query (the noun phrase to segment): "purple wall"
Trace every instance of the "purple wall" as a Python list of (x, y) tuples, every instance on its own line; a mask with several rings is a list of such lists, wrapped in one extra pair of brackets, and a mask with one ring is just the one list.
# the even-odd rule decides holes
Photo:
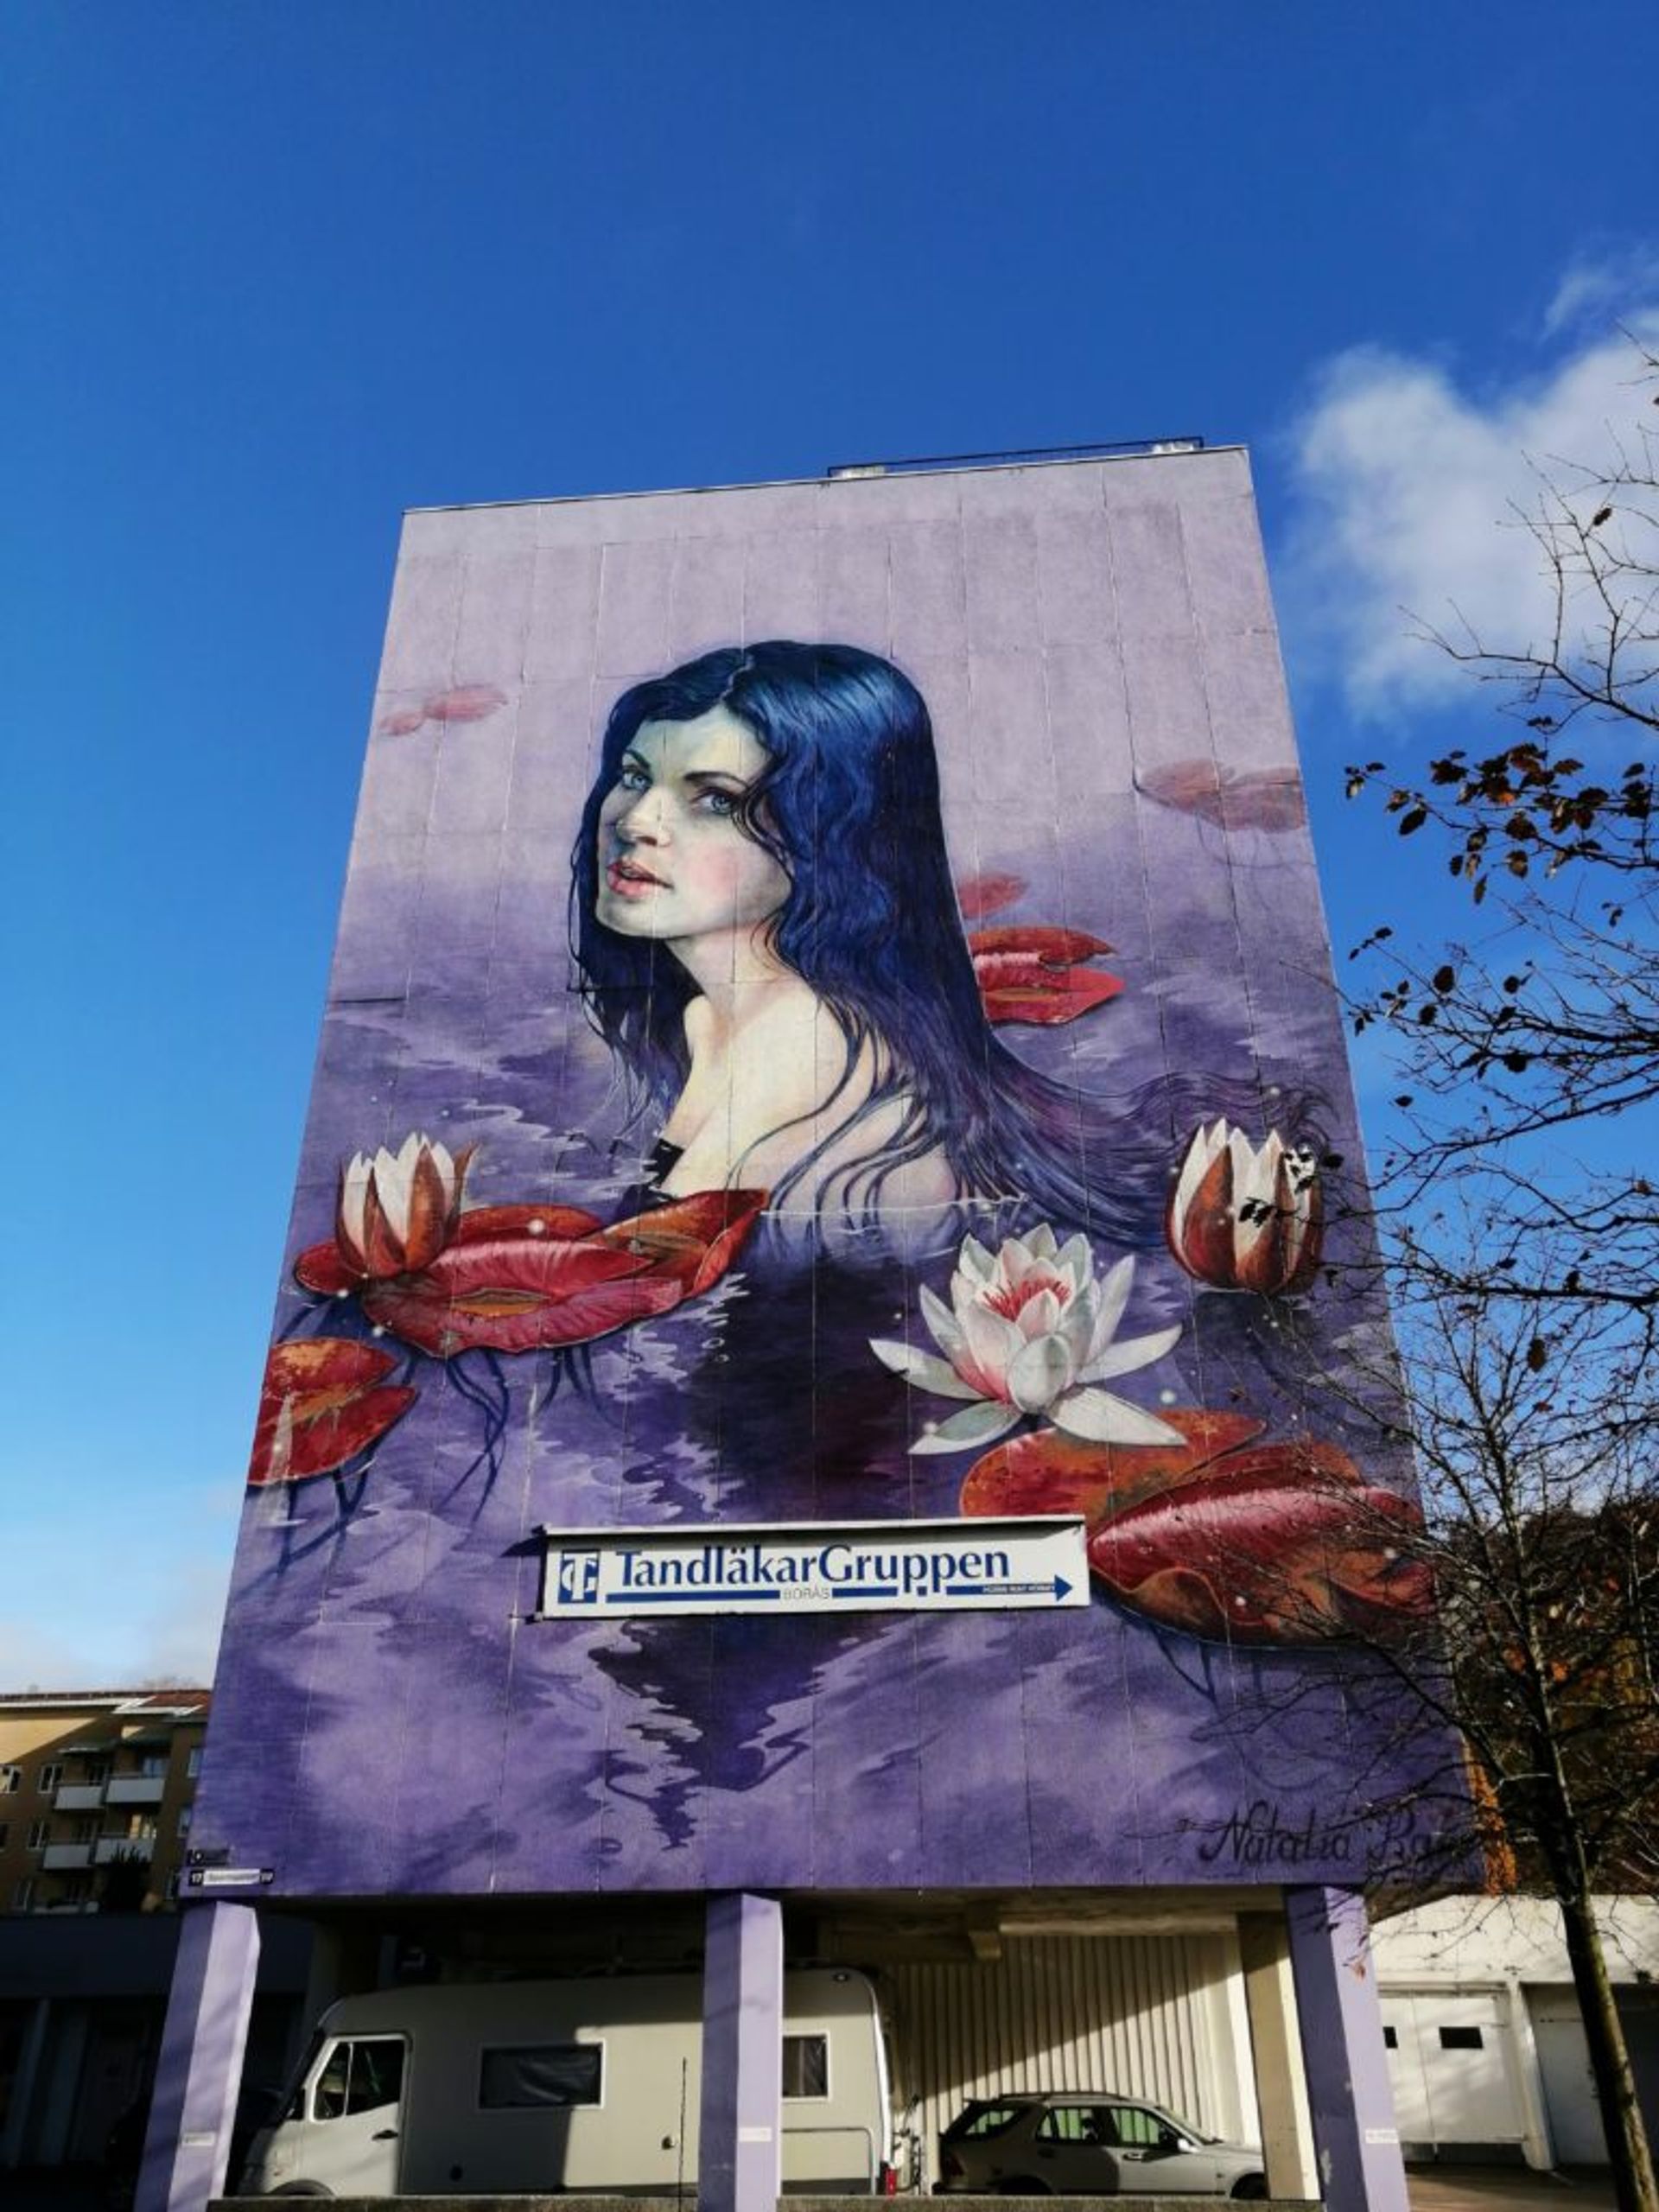
[[(1246, 461), (1220, 453), (411, 515), (404, 532), (193, 1840), (289, 1895), (1275, 1879), (1353, 1881), (1380, 1842), (1365, 1803), (1401, 1778), (1381, 1672), (1327, 1641), (1353, 1618), (1404, 1624), (1421, 1599), (1383, 1541), (1410, 1472), (1380, 1452), (1349, 1385), (1384, 1343), (1381, 1313), (1350, 1268), (1363, 1242), (1344, 1216), (1358, 1147)], [(584, 1018), (570, 943), (571, 855), (608, 713), (630, 686), (710, 649), (778, 639), (856, 646), (893, 662), (925, 696), (936, 734), (944, 840), (912, 785), (857, 827), (829, 768), (767, 815), (796, 906), (817, 886), (797, 970), (826, 1003), (836, 933), (888, 877), (898, 901), (852, 969), (890, 969), (904, 1018), (875, 1017), (856, 1082), (895, 1091), (816, 1167), (774, 1134), (754, 1156), (794, 1197), (748, 1225), (741, 1206), (652, 1187), (651, 1145), (692, 1097), (673, 1070), (633, 1124), (617, 1059)], [(1084, 1513), (1096, 1578), (1088, 1609), (1046, 1614), (537, 1621), (538, 1527), (898, 1518), (975, 1511)], [(1323, 1264), (1299, 1167), (1268, 1183), (1265, 1233), (1241, 1256), (1212, 1173), (1170, 1250), (1161, 1205), (1193, 1130), (1223, 1115), (1323, 1157)], [(386, 1168), (334, 1243), (341, 1165), (418, 1133), (471, 1158), (461, 1199), (432, 1171), (412, 1210)], [(690, 969), (612, 897), (636, 978), (611, 999), (675, 1033)], [(663, 800), (676, 870), (694, 836), (745, 838), (677, 786)], [(883, 1185), (865, 1155), (903, 1125), (921, 1128), (919, 1164)], [(601, 865), (659, 852), (655, 817), (598, 831)], [(956, 1278), (979, 1362), (927, 1323)], [(932, 1424), (964, 1417), (978, 1440), (918, 1453)], [(946, 886), (923, 920), (899, 911), (931, 872)], [(925, 1204), (941, 1177), (964, 1188), (957, 1206)]]

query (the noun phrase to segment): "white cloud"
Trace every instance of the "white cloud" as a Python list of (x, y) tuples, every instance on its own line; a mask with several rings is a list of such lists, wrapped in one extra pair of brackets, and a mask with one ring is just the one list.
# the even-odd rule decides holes
[[(1425, 629), (1520, 649), (1547, 639), (1554, 607), (1539, 548), (1524, 519), (1537, 512), (1545, 481), (1570, 482), (1574, 464), (1593, 467), (1611, 457), (1613, 441), (1648, 410), (1640, 359), (1627, 335), (1610, 334), (1605, 315), (1598, 337), (1561, 354), (1546, 373), (1478, 393), (1462, 388), (1442, 363), (1374, 347), (1349, 352), (1327, 366), (1293, 436), (1294, 501), (1288, 560), (1281, 575), (1287, 630), (1300, 658), (1343, 689), (1351, 711), (1369, 718), (1467, 693), (1469, 675), (1421, 636)], [(1551, 311), (1555, 329), (1605, 300), (1612, 275), (1585, 264), (1565, 277)], [(1659, 346), (1659, 306), (1634, 304), (1624, 291), (1624, 329)]]
[(1577, 330), (1603, 334), (1608, 326), (1628, 319), (1633, 302), (1659, 299), (1659, 251), (1649, 245), (1628, 244), (1576, 260), (1564, 274), (1544, 314), (1543, 330), (1548, 339)]

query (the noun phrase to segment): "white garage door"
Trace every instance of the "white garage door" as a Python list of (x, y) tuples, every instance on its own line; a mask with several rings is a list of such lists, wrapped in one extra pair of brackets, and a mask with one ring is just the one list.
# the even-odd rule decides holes
[(1579, 2005), (1572, 1988), (1536, 1988), (1528, 1993), (1554, 2156), (1558, 2164), (1605, 2164), (1608, 2157), (1605, 2138), (1595, 2102), (1593, 2083)]
[(1398, 2129), (1403, 2144), (1423, 2152), (1479, 2145), (1496, 2148), (1521, 2145), (1524, 2132), (1510, 2044), (1506, 2000), (1502, 1992), (1452, 1993), (1384, 1993), (1381, 2000)]

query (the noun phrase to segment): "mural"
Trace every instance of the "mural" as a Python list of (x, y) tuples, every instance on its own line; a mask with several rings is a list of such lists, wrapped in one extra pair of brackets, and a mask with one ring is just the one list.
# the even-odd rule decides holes
[[(1413, 1515), (1408, 1471), (1379, 1445), (1387, 1330), (1356, 1214), (1353, 1114), (1243, 455), (1226, 453), (410, 517), (407, 530), (241, 1535), (194, 1842), (289, 1895), (876, 1885), (1340, 1878), (1402, 1844), (1410, 1771), (1375, 1649), (1428, 1605), (1421, 1574), (1389, 1539)], [(537, 1619), (542, 1530), (1052, 1516), (1084, 1521), (1092, 1602), (1051, 1612)]]

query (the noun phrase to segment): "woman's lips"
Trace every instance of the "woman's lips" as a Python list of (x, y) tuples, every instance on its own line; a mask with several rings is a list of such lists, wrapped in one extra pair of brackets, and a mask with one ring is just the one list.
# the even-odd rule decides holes
[(663, 881), (633, 861), (614, 859), (607, 868), (607, 882), (613, 893), (625, 899), (641, 899), (655, 889), (667, 887)]

